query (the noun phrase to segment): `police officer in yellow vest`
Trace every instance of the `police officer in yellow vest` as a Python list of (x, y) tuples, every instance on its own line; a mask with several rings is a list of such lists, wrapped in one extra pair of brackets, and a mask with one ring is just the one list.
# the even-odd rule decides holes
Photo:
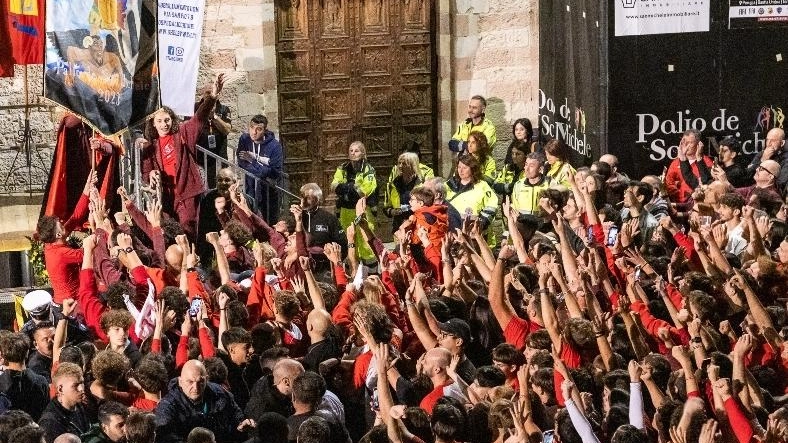
[(543, 154), (535, 152), (527, 155), (524, 170), (524, 177), (514, 182), (511, 198), (511, 206), (522, 214), (537, 214), (539, 211), (539, 199), (542, 191), (549, 188), (552, 182), (544, 173), (544, 166), (545, 158)]
[[(359, 141), (354, 141), (349, 148), (349, 161), (344, 163), (337, 168), (331, 186), (337, 196), (336, 204), (339, 214), (338, 218), (343, 229), (345, 229), (355, 221), (355, 208), (359, 198), (368, 197), (367, 208), (367, 219), (370, 229), (374, 231), (374, 225), (375, 217), (370, 210), (377, 204), (376, 199), (377, 182), (374, 168), (367, 162), (365, 146)], [(373, 264), (376, 260), (375, 254), (362, 235), (360, 229), (356, 233), (355, 243), (347, 247), (355, 246), (357, 250), (357, 256), (367, 264)]]
[(475, 95), (469, 100), (468, 109), (468, 118), (458, 128), (449, 142), (449, 149), (454, 152), (459, 153), (464, 153), (467, 149), (468, 138), (471, 132), (477, 131), (482, 133), (486, 136), (491, 153), (497, 140), (495, 127), (491, 121), (485, 117), (486, 103), (485, 98), (479, 95)]
[(487, 182), (483, 180), (480, 162), (474, 156), (467, 154), (459, 158), (456, 175), (447, 182), (448, 189), (447, 202), (457, 210), (460, 214), (478, 218), (481, 222), (482, 228), (486, 229), (494, 218), (498, 205), (498, 197)]

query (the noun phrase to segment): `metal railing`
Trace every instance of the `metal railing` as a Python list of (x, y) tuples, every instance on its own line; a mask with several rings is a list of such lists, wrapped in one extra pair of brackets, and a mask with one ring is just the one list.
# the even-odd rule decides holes
[[(270, 208), (271, 201), (278, 200), (277, 206), (273, 212), (277, 217), (289, 208), (292, 199), (298, 197), (289, 192), (289, 175), (282, 171), (279, 178), (272, 182), (264, 180), (252, 174), (241, 167), (235, 162), (220, 156), (197, 144), (196, 149), (198, 153), (202, 154), (202, 160), (198, 165), (201, 170), (201, 176), (206, 189), (210, 189), (208, 177), (208, 170), (218, 171), (223, 168), (228, 167), (232, 169), (241, 182), (245, 193), (249, 195), (257, 205), (261, 203)], [(140, 205), (143, 197), (141, 186), (137, 186), (138, 182), (142, 184), (140, 150), (133, 147), (131, 134), (123, 141), (127, 147), (126, 155), (122, 157), (120, 162), (121, 182), (135, 203)], [(256, 197), (264, 190), (269, 191), (265, 193), (267, 198), (265, 202), (257, 202)], [(263, 208), (257, 207), (257, 212), (264, 213)], [(278, 194), (278, 199), (271, 197)], [(253, 184), (250, 190), (248, 184)]]

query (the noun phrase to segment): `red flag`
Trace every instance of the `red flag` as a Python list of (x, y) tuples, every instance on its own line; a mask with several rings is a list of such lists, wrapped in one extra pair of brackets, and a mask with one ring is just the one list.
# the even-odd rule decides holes
[(12, 46), (10, 36), (8, 30), (8, 17), (9, 19), (8, 2), (5, 0), (0, 0), (0, 77), (14, 77), (14, 68)]
[(42, 64), (44, 59), (45, 17), (45, 0), (1, 0), (6, 4), (7, 12), (5, 20), (11, 42), (14, 63), (23, 65), (28, 64)]

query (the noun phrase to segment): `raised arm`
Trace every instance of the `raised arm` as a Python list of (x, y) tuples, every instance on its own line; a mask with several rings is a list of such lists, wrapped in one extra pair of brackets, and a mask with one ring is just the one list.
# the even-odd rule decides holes
[(493, 269), (488, 292), (490, 305), (493, 313), (501, 329), (505, 330), (512, 319), (516, 315), (513, 308), (507, 298), (504, 289), (504, 262), (514, 256), (515, 250), (513, 246), (507, 245), (501, 248), (498, 259), (496, 261)]

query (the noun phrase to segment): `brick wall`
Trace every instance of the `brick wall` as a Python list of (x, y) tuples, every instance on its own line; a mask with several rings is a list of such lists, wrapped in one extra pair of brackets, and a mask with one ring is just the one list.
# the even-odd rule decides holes
[(538, 0), (439, 0), (439, 46), (441, 113), (441, 141), (442, 164), (445, 172), (451, 163), (445, 146), (458, 124), (467, 118), (467, 98), (477, 94), (484, 96), (488, 102), (487, 115), (496, 124), (498, 141), (494, 153), (500, 165), (512, 136), (511, 123), (519, 117), (529, 117), (535, 124), (538, 110)]

